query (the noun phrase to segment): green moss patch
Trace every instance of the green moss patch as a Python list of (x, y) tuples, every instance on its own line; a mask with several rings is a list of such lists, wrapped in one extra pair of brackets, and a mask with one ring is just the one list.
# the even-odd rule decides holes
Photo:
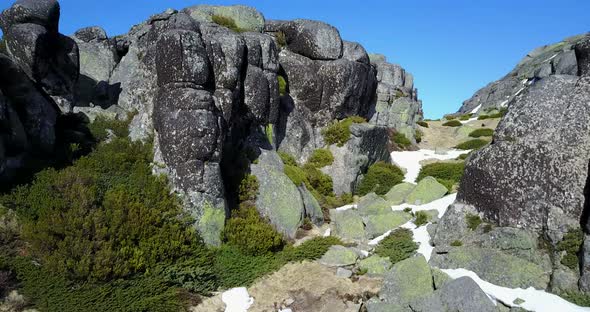
[(456, 120), (451, 120), (442, 124), (442, 126), (451, 127), (458, 127), (462, 126), (462, 123), (460, 121)]
[(561, 263), (567, 267), (575, 271), (579, 271), (579, 261), (578, 254), (580, 250), (581, 246), (583, 242), (583, 233), (581, 229), (571, 229), (564, 236), (562, 240), (557, 245), (557, 250), (561, 252), (565, 252), (565, 255), (561, 258)]
[(321, 168), (332, 164), (334, 160), (333, 154), (332, 154), (330, 150), (326, 149), (316, 149), (312, 154), (308, 160), (308, 164), (316, 168)]

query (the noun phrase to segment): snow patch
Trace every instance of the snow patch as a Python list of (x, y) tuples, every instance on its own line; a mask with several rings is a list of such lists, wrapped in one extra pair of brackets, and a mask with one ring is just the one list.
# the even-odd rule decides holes
[(226, 304), (225, 312), (246, 312), (254, 302), (254, 300), (248, 293), (247, 289), (244, 287), (240, 287), (236, 288), (233, 288), (222, 293), (222, 301)]
[(443, 154), (438, 154), (433, 150), (422, 149), (417, 151), (412, 151), (392, 152), (391, 157), (393, 162), (402, 168), (406, 169), (406, 172), (404, 181), (407, 182), (414, 183), (417, 177), (421, 168), (420, 161), (429, 159), (448, 160), (457, 158), (461, 154), (470, 152), (467, 150), (450, 150)]
[(448, 206), (452, 204), (456, 200), (457, 193), (454, 193), (429, 203), (422, 205), (403, 204), (399, 205), (392, 206), (392, 211), (402, 211), (406, 208), (411, 208), (413, 212), (427, 210), (438, 210), (438, 217), (441, 218), (447, 210)]
[(355, 208), (358, 206), (355, 204), (348, 204), (350, 205), (346, 205), (341, 207), (336, 208), (337, 211), (344, 211)]
[[(553, 312), (557, 311), (564, 312), (590, 311), (590, 308), (583, 308), (571, 303), (556, 295), (548, 293), (544, 291), (535, 289), (531, 287), (527, 289), (517, 288), (510, 288), (498, 286), (482, 280), (476, 273), (465, 269), (442, 269), (442, 271), (449, 275), (451, 278), (455, 279), (466, 276), (472, 278), (487, 295), (511, 307), (520, 307), (530, 311), (543, 312)], [(519, 298), (525, 301), (520, 305), (514, 304), (514, 300)]]
[(523, 87), (517, 91), (514, 95), (514, 97), (518, 96), (525, 88), (526, 87)]
[(482, 105), (483, 104), (479, 104), (478, 106), (473, 109), (470, 113), (473, 114), (477, 113), (481, 107)]
[(467, 120), (460, 120), (461, 123), (464, 124), (474, 121), (477, 121), (478, 119), (478, 117), (475, 117), (471, 118)]
[(329, 237), (331, 234), (331, 228), (329, 228), (324, 232), (323, 237)]

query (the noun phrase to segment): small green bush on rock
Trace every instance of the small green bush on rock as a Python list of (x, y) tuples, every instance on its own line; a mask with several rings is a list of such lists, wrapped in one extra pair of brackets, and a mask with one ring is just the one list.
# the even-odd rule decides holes
[(247, 201), (251, 201), (255, 200), (258, 194), (259, 184), (257, 177), (253, 175), (249, 175), (244, 178), (240, 184), (239, 189), (239, 198), (241, 202)]
[(393, 186), (402, 182), (404, 178), (404, 175), (401, 169), (395, 165), (383, 162), (378, 162), (370, 166), (366, 174), (362, 180), (358, 188), (357, 193), (363, 196), (371, 192), (375, 192), (379, 195), (385, 195)]
[(307, 187), (314, 190), (318, 192), (324, 196), (333, 196), (333, 183), (332, 179), (329, 175), (325, 174), (318, 169), (308, 164), (303, 167), (303, 171), (305, 172), (309, 184)]
[(408, 258), (415, 254), (415, 253), (418, 248), (418, 244), (413, 241), (413, 233), (408, 229), (400, 228), (395, 230), (378, 244), (375, 249), (375, 253), (383, 257), (389, 257), (393, 265), (394, 264)]
[(211, 16), (213, 23), (217, 24), (224, 27), (228, 28), (236, 32), (242, 32), (243, 30), (239, 28), (236, 24), (235, 20), (233, 18), (224, 16), (222, 15), (215, 14)]
[(304, 170), (295, 165), (286, 164), (284, 167), (284, 172), (296, 186), (301, 186), (299, 185), (305, 184), (306, 186), (310, 185), (309, 181), (306, 174)]
[(482, 137), (489, 137), (493, 136), (494, 130), (489, 128), (481, 128), (473, 131), (468, 135), (471, 137), (477, 138)]
[(465, 114), (459, 117), (459, 120), (464, 121), (469, 120), (472, 116), (474, 114), (468, 113), (470, 114)]
[(321, 258), (328, 250), (331, 246), (336, 245), (342, 245), (343, 243), (338, 238), (331, 236), (326, 237), (315, 237), (302, 243), (299, 247), (288, 247), (284, 249), (281, 255), (286, 262), (291, 262), (309, 260), (315, 260)]
[(456, 120), (451, 120), (442, 124), (442, 126), (451, 127), (458, 127), (462, 126), (462, 123), (460, 121)]
[(458, 183), (459, 183), (463, 175), (465, 167), (464, 163), (460, 162), (438, 162), (429, 164), (422, 167), (418, 176), (417, 181), (419, 181), (428, 176), (431, 176), (437, 179), (438, 182), (446, 186), (449, 191), (452, 191), (453, 186)]
[(562, 240), (557, 245), (557, 250), (561, 252), (565, 251), (565, 255), (561, 258), (561, 263), (567, 267), (577, 272), (579, 269), (579, 261), (578, 254), (581, 246), (583, 242), (583, 233), (581, 229), (571, 229), (564, 236)]
[(321, 131), (326, 143), (330, 145), (332, 144), (336, 144), (341, 147), (350, 139), (351, 132), (350, 131), (350, 126), (354, 123), (365, 123), (366, 121), (363, 117), (357, 116), (352, 116), (347, 118), (340, 121), (336, 121)]
[(332, 164), (334, 160), (333, 154), (332, 154), (330, 150), (326, 149), (316, 149), (312, 154), (308, 160), (308, 164), (316, 168), (321, 168)]
[(284, 32), (280, 31), (275, 33), (275, 37), (279, 46), (279, 47), (283, 47), (287, 46), (287, 42), (286, 37)]
[(428, 223), (428, 218), (429, 218), (427, 213), (423, 211), (417, 211), (415, 215), (415, 219), (414, 224), (418, 227), (419, 227)]
[(570, 292), (566, 292), (559, 295), (566, 300), (579, 306), (586, 307), (590, 307), (590, 294), (585, 293), (581, 292), (576, 292), (572, 291)]
[(468, 213), (466, 216), (466, 220), (468, 228), (473, 231), (475, 231), (482, 222), (482, 220), (479, 216), (474, 214)]
[(283, 152), (279, 151), (278, 154), (280, 157), (283, 163), (286, 165), (298, 166), (297, 162), (293, 156), (285, 152)]
[(393, 135), (391, 140), (396, 144), (401, 147), (404, 148), (406, 148), (412, 145), (411, 141), (402, 133), (399, 132), (395, 132)]
[(271, 252), (275, 252), (281, 249), (284, 243), (282, 235), (276, 232), (272, 226), (265, 220), (261, 217), (255, 206), (247, 202), (241, 204), (239, 209), (233, 212), (231, 218), (227, 220), (224, 230), (224, 238), (227, 243), (240, 249), (243, 253), (251, 255), (259, 255)]
[(284, 77), (280, 75), (277, 76), (279, 88), (279, 94), (282, 96), (286, 94), (287, 92), (287, 85), (286, 81)]
[(472, 150), (479, 149), (487, 145), (489, 142), (485, 140), (479, 139), (474, 139), (459, 144), (455, 147), (458, 149), (467, 150)]
[(419, 122), (415, 122), (422, 127), (427, 128), (429, 128), (429, 124), (425, 121), (417, 121)]
[(88, 125), (88, 127), (94, 138), (98, 141), (105, 141), (108, 137), (108, 130), (111, 130), (115, 136), (120, 138), (124, 138), (128, 137), (129, 133), (128, 127), (132, 117), (131, 115), (127, 120), (123, 121), (120, 120), (107, 118), (103, 116), (98, 116), (94, 121)]
[(457, 240), (456, 240), (452, 242), (451, 243), (450, 245), (454, 247), (459, 247), (463, 245), (463, 243), (461, 241)]

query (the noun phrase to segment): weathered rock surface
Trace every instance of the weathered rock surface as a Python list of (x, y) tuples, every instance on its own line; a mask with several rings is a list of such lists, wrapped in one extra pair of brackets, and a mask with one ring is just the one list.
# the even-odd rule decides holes
[(449, 312), (461, 312), (480, 311), (493, 312), (497, 311), (495, 304), (490, 299), (472, 279), (468, 277), (461, 277), (447, 283), (440, 289), (435, 292), (428, 298), (424, 300), (419, 300), (410, 304), (412, 310), (416, 312), (428, 312), (432, 311)]
[(355, 264), (358, 257), (355, 251), (340, 245), (335, 245), (330, 248), (318, 261), (322, 264), (332, 267), (339, 267), (351, 265)]
[(412, 191), (416, 186), (415, 184), (404, 182), (393, 186), (391, 190), (387, 193), (386, 193), (384, 197), (387, 202), (391, 205), (397, 205), (401, 204), (405, 202), (406, 198)]
[(354, 242), (363, 241), (367, 239), (362, 218), (357, 211), (353, 209), (342, 211), (331, 210), (330, 213), (332, 235), (336, 236), (346, 241)]
[(438, 199), (442, 198), (448, 191), (446, 187), (438, 182), (435, 178), (431, 177), (425, 177), (424, 179), (420, 180), (414, 189), (408, 194), (406, 198), (406, 202), (411, 204), (420, 205), (426, 204)]
[(378, 297), (385, 303), (406, 306), (414, 301), (426, 298), (434, 292), (430, 268), (426, 260), (421, 254), (396, 263), (388, 273), (384, 276), (384, 284)]
[(217, 15), (233, 19), (238, 28), (245, 31), (251, 31), (262, 32), (264, 28), (265, 20), (263, 15), (254, 8), (242, 5), (223, 6), (205, 5), (197, 5), (184, 9), (192, 18), (199, 22), (213, 22), (213, 15)]

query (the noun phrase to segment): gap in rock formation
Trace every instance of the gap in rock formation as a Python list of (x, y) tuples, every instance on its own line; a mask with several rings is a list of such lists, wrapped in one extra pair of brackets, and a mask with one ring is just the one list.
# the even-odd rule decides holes
[(589, 160), (588, 169), (588, 173), (584, 190), (584, 198), (585, 198), (582, 212), (580, 221), (580, 225), (585, 234), (590, 234), (590, 162)]

